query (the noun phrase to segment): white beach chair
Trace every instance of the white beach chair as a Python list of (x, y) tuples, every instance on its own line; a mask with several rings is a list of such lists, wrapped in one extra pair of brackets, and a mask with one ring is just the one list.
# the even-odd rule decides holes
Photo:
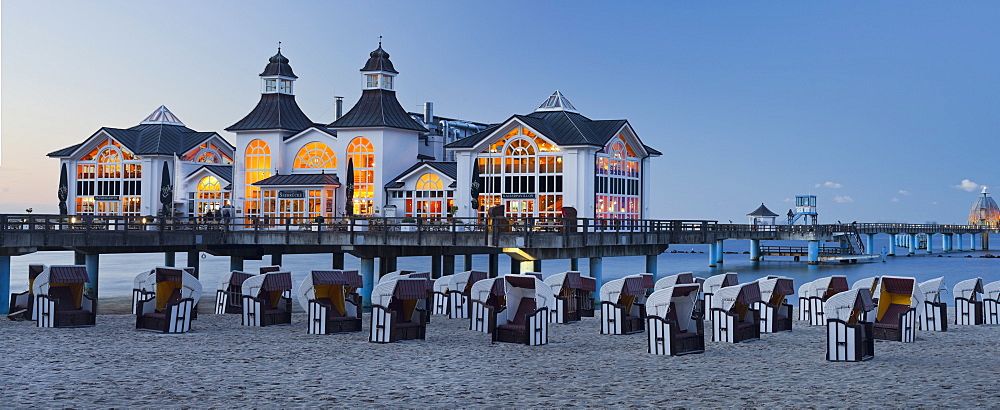
[(984, 290), (982, 278), (972, 278), (957, 283), (953, 289), (953, 293), (955, 298), (956, 322), (957, 325), (979, 325), (984, 324), (984, 315), (983, 294)]
[(919, 291), (922, 296), (923, 302), (918, 308), (917, 314), (918, 318), (918, 325), (920, 329), (932, 331), (947, 331), (947, 304), (942, 301), (941, 294), (948, 291), (945, 286), (943, 277), (938, 277), (919, 284)]
[[(702, 284), (703, 302), (701, 312), (708, 312), (712, 307), (714, 305), (712, 300), (716, 292), (723, 287), (733, 286), (739, 283), (738, 276), (736, 272), (730, 272), (722, 274), (715, 275), (705, 279)], [(711, 320), (711, 316), (707, 319)]]
[(598, 288), (596, 278), (585, 276), (581, 276), (581, 287), (577, 292), (577, 296), (580, 309), (580, 313), (581, 317), (595, 317), (595, 299), (594, 295)]
[(712, 317), (713, 341), (735, 343), (760, 337), (760, 313), (751, 307), (762, 299), (758, 282), (751, 282), (721, 288), (716, 291), (713, 299), (713, 306), (710, 311)]
[(905, 342), (914, 342), (917, 325), (917, 315), (916, 308), (922, 305), (922, 297), (915, 279), (910, 277), (883, 276), (881, 280), (875, 320), (873, 324), (873, 334), (875, 339)]
[(780, 277), (765, 277), (757, 280), (761, 295), (761, 301), (755, 303), (752, 308), (760, 313), (760, 333), (772, 333), (792, 330), (792, 306), (786, 302), (786, 297), (795, 293), (792, 278)]
[(454, 278), (455, 275), (449, 275), (435, 280), (433, 286), (433, 303), (431, 309), (431, 313), (435, 315), (449, 315), (449, 306), (448, 293), (449, 287)]
[(548, 285), (555, 296), (554, 304), (550, 310), (550, 323), (555, 323), (564, 324), (579, 321), (581, 320), (580, 309), (580, 299), (578, 295), (579, 290), (583, 288), (580, 272), (576, 271), (568, 271), (552, 275), (544, 280), (544, 284)]
[(644, 330), (644, 322), (645, 312), (643, 304), (638, 301), (644, 302), (646, 290), (643, 286), (642, 279), (639, 275), (632, 275), (609, 281), (602, 286), (600, 292), (601, 298), (601, 333), (621, 335), (640, 332)]
[(356, 290), (363, 286), (363, 280), (357, 271), (327, 270), (312, 270), (296, 290), (297, 299), (307, 315), (307, 329), (309, 334), (327, 334), (362, 331), (362, 320), (361, 297)]
[(426, 300), (428, 288), (428, 279), (424, 278), (398, 277), (381, 283), (374, 287), (372, 295), (372, 308), (370, 332), (370, 342), (379, 343), (387, 343), (405, 340), (425, 340), (429, 313), (418, 305), (419, 300)]
[(292, 297), (293, 286), (290, 271), (272, 271), (250, 277), (244, 281), (241, 287), (243, 302), (243, 308), (241, 313), (242, 325), (247, 326), (258, 327), (291, 323)]
[(89, 278), (86, 267), (82, 265), (57, 265), (46, 267), (35, 279), (32, 284), (32, 292), (35, 296), (35, 301), (33, 307), (34, 315), (38, 327), (77, 327), (94, 326), (96, 322), (97, 301), (86, 295), (84, 291)]
[(646, 305), (647, 312), (646, 325), (649, 353), (659, 355), (680, 355), (705, 352), (705, 345), (703, 323), (703, 316), (695, 314), (695, 308), (698, 302), (698, 294), (700, 290), (700, 284), (688, 283), (690, 284), (677, 284), (659, 289), (649, 296)]
[(242, 283), (256, 274), (240, 271), (233, 271), (222, 275), (218, 283), (218, 287), (216, 293), (215, 314), (241, 314), (243, 298), (242, 291)]
[(861, 287), (842, 292), (832, 296), (825, 302), (824, 310), (827, 321), (827, 361), (860, 361), (873, 359), (874, 355), (873, 323), (862, 321), (864, 313), (874, 309), (874, 305), (871, 299), (869, 289)]
[(136, 302), (134, 308), (136, 316), (136, 329), (142, 329), (158, 331), (164, 333), (184, 333), (190, 330), (192, 321), (196, 316), (196, 307), (202, 293), (202, 286), (199, 280), (192, 275), (194, 268), (157, 267), (151, 271), (140, 273), (135, 280), (142, 295), (141, 299)]
[(656, 281), (653, 292), (680, 284), (694, 284), (693, 272), (682, 272), (677, 274), (666, 276)]
[(549, 308), (555, 301), (555, 297), (549, 286), (533, 275), (524, 275), (510, 274), (502, 277), (505, 288), (505, 297), (509, 307), (497, 315), (496, 328), (492, 335), (493, 341), (498, 342), (519, 343), (533, 346), (548, 344)]
[(825, 325), (826, 321), (824, 310), (824, 303), (830, 297), (838, 293), (849, 290), (849, 287), (846, 276), (840, 275), (829, 276), (815, 280), (811, 283), (809, 291), (810, 313), (810, 325), (815, 326), (821, 326)]
[[(449, 305), (448, 310), (449, 318), (458, 319), (465, 319), (470, 317), (470, 297), (474, 284), (482, 280), (487, 279), (489, 273), (481, 271), (465, 271), (450, 276), (447, 295)], [(438, 280), (444, 280), (444, 278)]]
[[(865, 288), (869, 289), (871, 300), (872, 298), (873, 303), (877, 302), (877, 296), (879, 291), (880, 277), (877, 276), (857, 280), (852, 284), (851, 289)], [(870, 311), (864, 311), (861, 320), (867, 322), (873, 322), (872, 318), (868, 316)]]
[(1000, 325), (1000, 281), (994, 281), (983, 286), (984, 291), (983, 296), (984, 324), (991, 325)]
[(811, 303), (809, 299), (812, 287), (812, 280), (799, 286), (797, 291), (798, 301), (798, 320), (803, 321), (811, 321), (812, 316), (811, 309)]
[(504, 281), (500, 278), (485, 278), (474, 283), (471, 288), (468, 301), (470, 308), (470, 330), (486, 333), (492, 333), (496, 326), (498, 312), (506, 309), (505, 290)]
[(31, 264), (28, 268), (28, 289), (20, 293), (12, 293), (10, 296), (10, 303), (7, 318), (16, 321), (29, 320), (37, 320), (34, 316), (34, 306), (35, 296), (32, 290), (32, 285), (34, 281), (41, 272), (45, 270), (46, 265), (38, 264)]

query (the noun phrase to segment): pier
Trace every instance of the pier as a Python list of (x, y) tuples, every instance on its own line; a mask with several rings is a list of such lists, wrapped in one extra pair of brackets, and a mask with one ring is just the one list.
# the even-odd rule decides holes
[[(395, 269), (396, 257), (432, 256), (431, 272), (434, 277), (456, 273), (456, 256), (464, 263), (464, 270), (472, 269), (470, 255), (489, 254), (489, 275), (498, 276), (498, 255), (504, 254), (513, 259), (512, 272), (538, 271), (544, 260), (571, 259), (571, 266), (578, 266), (580, 258), (588, 259), (591, 274), (602, 283), (602, 257), (646, 256), (646, 271), (657, 272), (657, 256), (674, 244), (709, 244), (709, 266), (722, 265), (725, 240), (751, 240), (751, 260), (767, 255), (805, 256), (810, 265), (838, 258), (857, 259), (872, 251), (875, 234), (904, 235), (926, 234), (929, 241), (941, 234), (945, 252), (961, 250), (964, 242), (974, 251), (978, 238), (983, 250), (988, 248), (988, 235), (1000, 229), (969, 225), (869, 224), (807, 225), (758, 225), (722, 224), (707, 220), (618, 220), (574, 218), (416, 218), (416, 223), (404, 223), (404, 218), (353, 218), (321, 223), (315, 221), (289, 218), (257, 219), (231, 218), (225, 219), (42, 215), (0, 215), (0, 304), (0, 309), (7, 309), (9, 293), (10, 257), (36, 252), (71, 250), (76, 253), (76, 263), (88, 266), (92, 296), (97, 296), (100, 254), (164, 252), (164, 265), (175, 266), (175, 252), (186, 253), (186, 265), (198, 269), (199, 252), (230, 257), (232, 270), (242, 270), (244, 259), (256, 260), (268, 255), (279, 263), (282, 254), (332, 253), (330, 268), (343, 268), (345, 253), (361, 259), (361, 272), (367, 284), (376, 280), (375, 262), (378, 258), (380, 275)], [(840, 248), (820, 247), (821, 242), (844, 241), (845, 235), (865, 237), (865, 244), (857, 243), (848, 255)], [(788, 249), (760, 246), (762, 240), (806, 240), (807, 247)]]

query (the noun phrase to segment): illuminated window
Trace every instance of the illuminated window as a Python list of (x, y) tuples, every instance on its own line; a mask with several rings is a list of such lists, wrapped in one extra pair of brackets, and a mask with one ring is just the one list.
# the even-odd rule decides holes
[(277, 81), (274, 79), (268, 79), (264, 80), (264, 92), (267, 93), (274, 93), (276, 90)]
[(443, 184), (439, 176), (430, 173), (426, 173), (421, 176), (418, 180), (416, 186), (416, 190), (443, 190)]
[(479, 216), (486, 216), (490, 207), (503, 204), (507, 216), (535, 217), (542, 218), (538, 223), (554, 222), (550, 218), (561, 217), (563, 194), (563, 160), (560, 150), (553, 144), (525, 127), (516, 127), (491, 144), (479, 153), (476, 163), (479, 168), (482, 189), (479, 199)]
[(608, 143), (597, 155), (595, 172), (597, 176), (595, 187), (595, 217), (601, 219), (639, 219), (641, 214), (640, 209), (640, 200), (641, 194), (639, 162), (634, 150), (620, 133)]
[(383, 75), (382, 78), (382, 85), (381, 85), (383, 89), (392, 90), (393, 88), (393, 77), (388, 75)]
[(323, 143), (319, 142), (310, 142), (301, 148), (297, 154), (294, 163), (293, 168), (299, 169), (314, 168), (324, 168), (331, 169), (337, 167), (337, 160), (334, 152), (330, 147)]
[(370, 215), (374, 214), (375, 172), (375, 162), (374, 147), (369, 139), (362, 137), (357, 137), (352, 140), (347, 149), (348, 158), (353, 161), (354, 179), (354, 192), (353, 199), (354, 215)]
[(377, 88), (378, 86), (378, 75), (375, 75), (369, 74), (364, 77), (366, 77), (366, 81), (367, 87), (365, 88)]
[(272, 172), (271, 163), (271, 153), (268, 144), (262, 140), (257, 139), (250, 142), (247, 147), (245, 153), (245, 163), (246, 167), (245, 178), (245, 191), (244, 214), (247, 216), (260, 216), (260, 189), (251, 184), (258, 182), (271, 176)]
[(233, 162), (231, 157), (222, 153), (218, 146), (212, 143), (205, 142), (198, 147), (189, 151), (183, 158), (184, 161), (214, 164), (232, 164)]
[(288, 94), (292, 94), (292, 86), (293, 82), (290, 80), (281, 79), (283, 80), (280, 80), (280, 90), (278, 90), (282, 93)]

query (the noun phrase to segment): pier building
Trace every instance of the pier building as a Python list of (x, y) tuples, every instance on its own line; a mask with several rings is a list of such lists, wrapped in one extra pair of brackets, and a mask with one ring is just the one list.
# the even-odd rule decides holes
[(103, 127), (82, 142), (50, 153), (49, 157), (59, 159), (61, 171), (58, 192), (60, 203), (60, 213), (64, 215), (81, 215), (148, 216), (162, 214), (198, 216), (217, 211), (230, 204), (233, 175), (234, 147), (217, 133), (196, 131), (189, 128), (165, 106), (160, 106), (138, 124), (129, 128)]

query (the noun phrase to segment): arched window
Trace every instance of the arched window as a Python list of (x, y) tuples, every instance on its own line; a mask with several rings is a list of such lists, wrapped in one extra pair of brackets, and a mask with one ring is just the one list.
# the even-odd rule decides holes
[(310, 142), (301, 148), (298, 152), (294, 161), (293, 168), (297, 169), (320, 168), (332, 169), (337, 167), (337, 160), (334, 151), (328, 146), (321, 142)]
[(477, 159), (481, 181), (482, 190), (479, 199), (479, 215), (485, 216), (491, 206), (503, 205), (507, 216), (522, 217), (554, 218), (561, 216), (563, 195), (562, 154), (557, 146), (525, 127), (515, 127), (480, 152)]
[(197, 162), (204, 163), (211, 163), (216, 164), (221, 162), (219, 156), (216, 152), (212, 151), (203, 151), (197, 159)]
[(140, 160), (121, 144), (109, 137), (77, 161), (77, 188), (75, 194), (76, 214), (119, 215), (139, 215), (141, 203), (141, 181), (142, 177)]
[(255, 216), (260, 215), (260, 189), (251, 184), (258, 182), (271, 176), (272, 172), (271, 163), (271, 152), (267, 143), (262, 140), (257, 139), (250, 142), (247, 147), (245, 153), (245, 162), (246, 166), (245, 179), (245, 191), (244, 214), (247, 216)]
[(416, 190), (439, 190), (443, 189), (443, 184), (439, 176), (431, 173), (424, 173), (418, 180), (416, 184)]
[(367, 138), (361, 137), (356, 137), (350, 143), (347, 149), (347, 156), (353, 163), (354, 179), (353, 181), (354, 185), (353, 206), (355, 215), (372, 215), (374, 212), (374, 197), (375, 189), (374, 185), (375, 177), (375, 152), (373, 144)]
[(610, 219), (640, 219), (640, 200), (641, 194), (639, 161), (634, 150), (625, 139), (623, 135), (619, 134), (608, 143), (603, 150), (598, 152), (596, 160), (596, 171), (597, 176), (595, 206), (597, 218)]

